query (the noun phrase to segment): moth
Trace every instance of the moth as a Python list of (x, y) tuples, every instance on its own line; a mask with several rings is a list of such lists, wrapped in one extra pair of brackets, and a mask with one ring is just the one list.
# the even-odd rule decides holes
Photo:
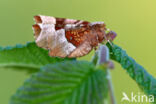
[(79, 20), (69, 19), (61, 18), (57, 18), (49, 16), (38, 15), (34, 17), (35, 24), (31, 27), (33, 27), (35, 41), (38, 46), (45, 49), (49, 50), (49, 55), (53, 57), (63, 57), (61, 58), (67, 57), (71, 58), (84, 56), (85, 55), (89, 53), (93, 48), (96, 49), (97, 45), (105, 41), (108, 42), (113, 41), (116, 36), (116, 33), (111, 31), (107, 33), (106, 32), (106, 24), (105, 26), (104, 22), (91, 22)]

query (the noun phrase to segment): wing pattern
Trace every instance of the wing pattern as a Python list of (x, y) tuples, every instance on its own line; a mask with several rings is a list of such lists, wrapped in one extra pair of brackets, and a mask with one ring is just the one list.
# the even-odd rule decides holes
[(105, 33), (106, 27), (105, 29), (105, 25), (103, 22), (99, 22), (91, 23), (87, 21), (77, 20), (72, 19), (58, 18), (47, 16), (37, 15), (39, 16), (34, 16), (35, 23), (33, 26), (35, 40), (37, 45), (42, 48), (49, 50), (49, 55), (53, 57), (78, 57), (83, 56), (87, 54), (95, 47), (101, 42), (104, 40)]

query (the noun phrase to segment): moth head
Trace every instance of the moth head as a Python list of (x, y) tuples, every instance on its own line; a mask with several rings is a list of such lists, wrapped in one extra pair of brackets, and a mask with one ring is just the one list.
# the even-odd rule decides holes
[(109, 31), (106, 35), (107, 39), (111, 41), (113, 41), (116, 37), (117, 36), (116, 32), (113, 31)]
[(93, 31), (94, 30), (95, 31), (98, 37), (98, 41), (101, 43), (103, 41), (106, 34), (105, 32), (106, 30), (106, 24), (105, 26), (104, 22), (94, 22), (90, 24), (90, 25)]

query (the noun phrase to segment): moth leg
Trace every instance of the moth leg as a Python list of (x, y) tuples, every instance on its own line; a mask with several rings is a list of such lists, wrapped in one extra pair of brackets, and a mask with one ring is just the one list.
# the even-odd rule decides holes
[(113, 47), (113, 45), (111, 41), (109, 40), (106, 41)]
[(110, 40), (108, 39), (106, 35), (108, 34), (104, 35), (104, 39), (103, 44), (107, 44), (107, 42), (112, 46), (113, 46)]

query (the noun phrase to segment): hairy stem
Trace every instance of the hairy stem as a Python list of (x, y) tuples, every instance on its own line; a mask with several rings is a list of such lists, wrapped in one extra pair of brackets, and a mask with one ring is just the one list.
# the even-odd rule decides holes
[(132, 79), (134, 79), (142, 90), (148, 95), (153, 95), (156, 99), (156, 79), (151, 75), (140, 65), (132, 58), (128, 56), (124, 50), (118, 46), (113, 44), (113, 46), (112, 46), (109, 44), (106, 45), (108, 46), (110, 51), (110, 55), (111, 59), (114, 59), (112, 60), (116, 61), (121, 64), (121, 65), (125, 70), (126, 68), (126, 70)]

